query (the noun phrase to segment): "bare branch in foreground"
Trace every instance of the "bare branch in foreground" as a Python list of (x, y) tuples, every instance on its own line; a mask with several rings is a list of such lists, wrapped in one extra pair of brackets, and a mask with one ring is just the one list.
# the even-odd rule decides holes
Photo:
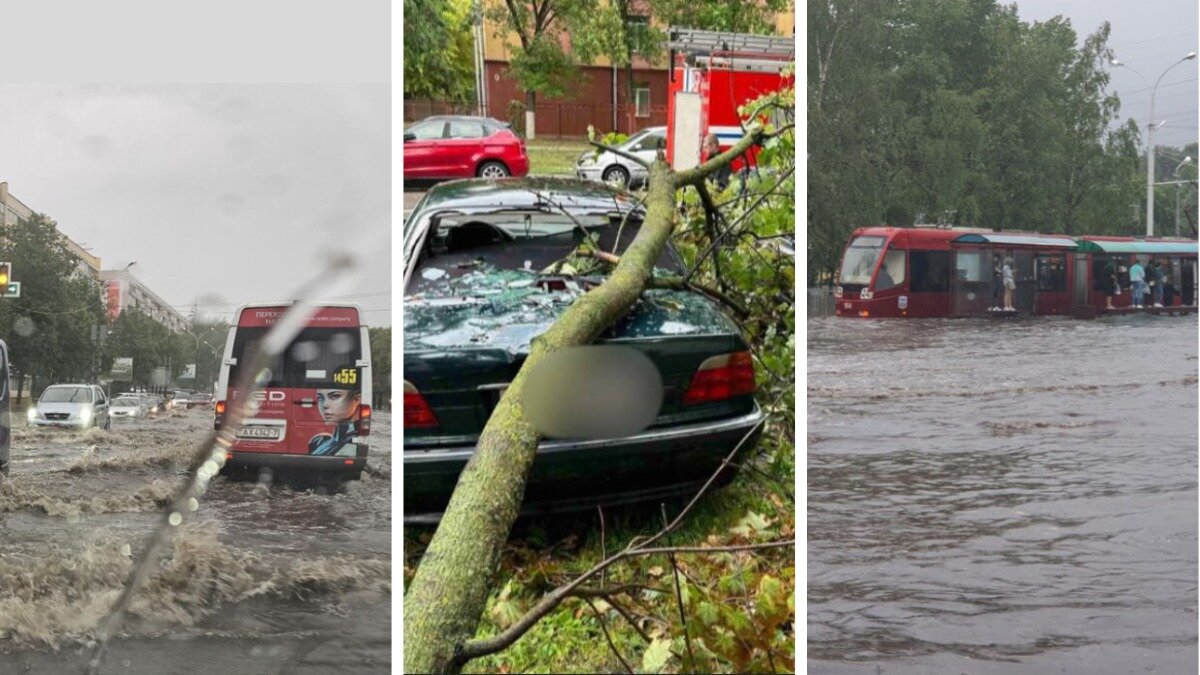
[[(674, 531), (711, 487), (748, 440), (765, 422), (765, 417), (748, 430), (682, 510), (660, 531), (648, 537), (635, 537), (626, 548), (601, 561), (571, 581), (548, 593), (524, 615), (507, 629), (489, 638), (469, 640), (456, 649), (454, 660), (456, 664), (503, 650), (515, 642), (587, 580), (616, 563), (627, 558), (668, 553), (723, 553), (794, 546), (794, 540), (778, 541), (754, 544), (708, 547), (650, 547), (656, 542)], [(789, 389), (784, 389), (777, 396), (772, 406), (779, 401)]]
[(600, 143), (596, 141), (589, 140), (589, 144), (605, 151), (610, 152), (624, 158), (634, 162), (643, 167), (650, 168), (650, 163), (640, 157), (617, 148)]
[(606, 621), (602, 613), (600, 612), (591, 599), (585, 600), (597, 617), (606, 640), (611, 651), (622, 664), (628, 673), (633, 674), (635, 672), (628, 662), (623, 657), (613, 642), (608, 630)]

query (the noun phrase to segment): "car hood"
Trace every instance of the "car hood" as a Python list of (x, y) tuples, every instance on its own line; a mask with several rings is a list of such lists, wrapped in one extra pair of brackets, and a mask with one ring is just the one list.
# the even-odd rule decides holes
[(45, 403), (40, 403), (36, 406), (39, 413), (76, 413), (86, 407), (90, 407), (92, 404), (83, 403), (61, 402), (49, 402)]
[[(567, 290), (546, 291), (535, 285), (535, 277), (528, 273), (484, 268), (463, 277), (444, 290), (405, 297), (404, 330), (406, 352), (455, 349), (497, 349), (511, 353), (527, 353), (534, 337), (543, 333), (584, 290), (575, 281), (569, 281)], [(651, 290), (646, 292), (632, 310), (601, 336), (601, 340), (651, 337), (738, 334), (737, 327), (714, 302), (699, 294), (683, 291)]]
[(137, 405), (131, 404), (129, 405), (112, 405), (110, 408), (111, 411), (116, 412), (129, 412), (138, 411), (141, 407)]

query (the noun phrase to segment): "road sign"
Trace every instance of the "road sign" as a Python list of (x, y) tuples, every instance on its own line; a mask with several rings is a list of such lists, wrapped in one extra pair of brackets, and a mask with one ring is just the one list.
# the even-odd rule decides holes
[(21, 282), (17, 281), (13, 281), (8, 283), (3, 297), (10, 298), (17, 298), (21, 297)]

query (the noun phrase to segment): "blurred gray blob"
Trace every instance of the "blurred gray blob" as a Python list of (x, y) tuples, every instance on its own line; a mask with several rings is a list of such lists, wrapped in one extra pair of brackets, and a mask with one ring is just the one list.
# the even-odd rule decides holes
[(529, 373), (523, 404), (526, 419), (546, 438), (604, 439), (634, 435), (648, 427), (658, 415), (663, 401), (663, 385), (659, 371), (646, 355), (630, 347), (611, 345), (590, 345), (554, 353), (541, 360)]

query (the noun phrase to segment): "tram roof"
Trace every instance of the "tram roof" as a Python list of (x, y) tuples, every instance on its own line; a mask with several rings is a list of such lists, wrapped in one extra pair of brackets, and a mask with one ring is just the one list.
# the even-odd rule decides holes
[(1103, 239), (1081, 238), (1078, 243), (1078, 250), (1082, 252), (1097, 253), (1115, 253), (1152, 254), (1185, 253), (1197, 254), (1200, 249), (1196, 240), (1167, 240)]
[(971, 244), (985, 244), (1017, 246), (1045, 247), (1075, 249), (1078, 243), (1069, 237), (1053, 235), (994, 233), (967, 233), (954, 238), (952, 243)]

